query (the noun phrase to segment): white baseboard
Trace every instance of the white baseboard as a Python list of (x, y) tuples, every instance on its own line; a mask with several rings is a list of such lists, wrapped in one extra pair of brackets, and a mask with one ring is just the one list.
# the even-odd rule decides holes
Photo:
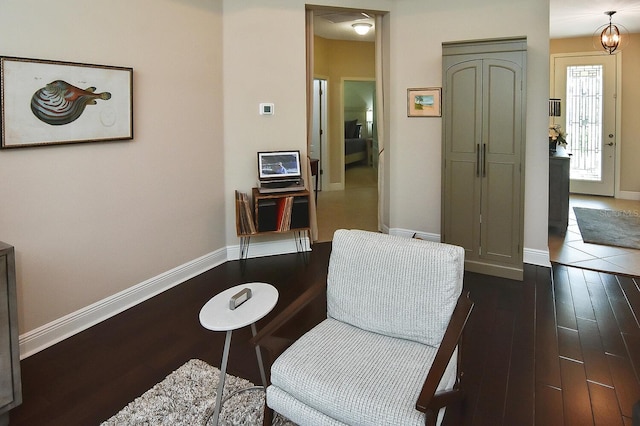
[(623, 199), (628, 200), (640, 200), (640, 192), (630, 191), (620, 191), (616, 194), (615, 198)]
[(222, 248), (173, 269), (65, 316), (19, 336), (20, 357), (23, 359), (55, 344), (148, 299), (181, 283), (227, 261), (227, 248)]
[(523, 259), (524, 263), (531, 264), (538, 266), (546, 267), (550, 268), (551, 266), (549, 250), (541, 250), (525, 248), (523, 254)]

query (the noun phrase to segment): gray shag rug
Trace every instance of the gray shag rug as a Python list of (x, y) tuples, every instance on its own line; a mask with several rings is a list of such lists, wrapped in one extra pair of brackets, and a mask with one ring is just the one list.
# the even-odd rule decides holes
[(640, 212), (636, 211), (621, 211), (594, 209), (578, 207), (574, 207), (575, 216), (584, 242), (588, 243), (622, 247), (640, 249)]
[[(213, 415), (220, 373), (218, 369), (198, 359), (192, 359), (179, 368), (105, 422), (100, 426), (149, 425), (169, 425), (174, 426), (213, 425)], [(233, 396), (223, 404), (218, 425), (262, 425), (264, 398), (264, 390), (250, 390)], [(223, 399), (233, 392), (253, 386), (253, 382), (227, 374), (223, 395)], [(273, 424), (280, 426), (295, 426), (295, 424), (276, 414)]]

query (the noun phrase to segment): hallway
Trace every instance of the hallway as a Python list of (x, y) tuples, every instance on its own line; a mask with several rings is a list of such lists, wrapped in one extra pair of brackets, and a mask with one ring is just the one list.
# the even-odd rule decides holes
[(347, 167), (345, 171), (345, 189), (341, 191), (322, 191), (318, 193), (317, 211), (318, 229), (318, 242), (332, 241), (334, 230), (339, 229), (361, 229), (371, 231), (377, 231), (377, 169), (365, 165), (355, 164)]

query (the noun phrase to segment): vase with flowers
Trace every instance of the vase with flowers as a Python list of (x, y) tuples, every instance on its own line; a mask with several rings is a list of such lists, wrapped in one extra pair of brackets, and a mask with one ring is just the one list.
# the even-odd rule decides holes
[(551, 152), (555, 152), (557, 146), (566, 147), (567, 143), (566, 137), (567, 135), (560, 125), (554, 124), (549, 127), (549, 148)]

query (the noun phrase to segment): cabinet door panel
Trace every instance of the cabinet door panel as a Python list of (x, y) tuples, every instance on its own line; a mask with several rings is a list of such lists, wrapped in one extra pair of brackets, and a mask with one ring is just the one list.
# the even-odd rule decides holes
[(484, 259), (509, 264), (519, 264), (521, 257), (519, 249), (520, 235), (520, 211), (521, 205), (520, 196), (521, 184), (520, 167), (522, 143), (522, 77), (521, 66), (511, 61), (499, 59), (487, 59), (484, 63), (485, 107), (485, 132), (482, 139), (487, 142), (485, 163), (486, 177), (483, 186), (483, 201), (482, 250)]
[(470, 60), (453, 66), (446, 71), (447, 87), (444, 94), (445, 116), (448, 118), (445, 123), (444, 166), (445, 173), (443, 199), (443, 241), (461, 246), (465, 249), (465, 259), (477, 259), (479, 243), (480, 182), (479, 157), (480, 152), (482, 109), (481, 97), (482, 93), (482, 61)]
[(479, 209), (471, 206), (469, 200), (479, 199), (479, 185), (473, 183), (479, 181), (475, 178), (476, 172), (476, 166), (475, 161), (451, 161), (447, 167), (448, 174), (447, 178), (449, 195), (446, 202), (445, 213), (447, 217), (445, 235), (446, 242), (464, 247), (466, 259), (477, 257), (477, 249), (479, 242), (478, 232), (479, 218)]
[(453, 67), (448, 75), (450, 91), (446, 94), (447, 98), (446, 106), (449, 119), (446, 124), (448, 128), (446, 133), (450, 138), (450, 151), (454, 154), (475, 154), (480, 136), (482, 114), (481, 105), (482, 84), (481, 75), (481, 61), (470, 61)]
[(519, 181), (514, 164), (493, 162), (489, 164), (482, 192), (483, 201), (481, 237), (482, 258), (507, 263), (512, 263), (517, 250), (519, 227), (517, 227), (519, 214), (519, 192), (513, 182)]
[(484, 140), (489, 144), (489, 154), (498, 154), (515, 155), (520, 141), (518, 136), (519, 128), (519, 113), (520, 89), (517, 82), (518, 78), (517, 72), (513, 63), (507, 61), (493, 60), (485, 64), (486, 93), (485, 98), (486, 123)]

